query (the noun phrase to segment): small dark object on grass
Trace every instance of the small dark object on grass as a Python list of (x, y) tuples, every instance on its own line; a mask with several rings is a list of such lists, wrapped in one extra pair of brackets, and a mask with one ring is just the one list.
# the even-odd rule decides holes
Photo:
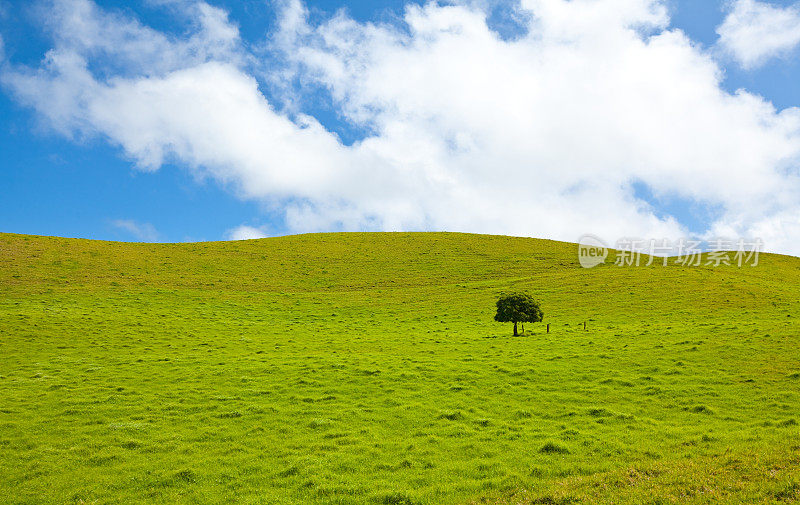
[(570, 452), (567, 448), (557, 444), (553, 442), (547, 442), (539, 451), (540, 453), (547, 454), (567, 454)]

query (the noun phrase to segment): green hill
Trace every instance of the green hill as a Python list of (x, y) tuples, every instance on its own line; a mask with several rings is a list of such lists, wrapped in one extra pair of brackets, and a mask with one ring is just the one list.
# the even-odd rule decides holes
[[(575, 244), (520, 238), (439, 233), (397, 234), (308, 234), (252, 241), (187, 244), (136, 244), (0, 234), (0, 493), (8, 503), (254, 503), (279, 504), (642, 503), (780, 503), (800, 501), (800, 337), (796, 320), (800, 306), (800, 258), (762, 254), (758, 267), (578, 267)], [(526, 326), (526, 336), (512, 338), (510, 325), (492, 322), (496, 296), (508, 290), (527, 290), (542, 302), (549, 335), (542, 324)]]

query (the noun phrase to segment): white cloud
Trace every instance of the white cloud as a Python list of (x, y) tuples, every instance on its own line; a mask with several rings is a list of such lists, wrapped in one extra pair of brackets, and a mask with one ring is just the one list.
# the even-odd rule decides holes
[(160, 235), (152, 224), (148, 223), (141, 223), (131, 220), (118, 219), (111, 222), (111, 224), (115, 227), (128, 233), (137, 239), (144, 242), (155, 242), (159, 240)]
[[(524, 0), (518, 7), (529, 21), (526, 36), (504, 41), (487, 26), (485, 12), (471, 5), (410, 6), (399, 25), (359, 23), (342, 14), (311, 25), (300, 2), (286, 0), (279, 31), (271, 35), (273, 57), (257, 69), (224, 13), (196, 2), (185, 9), (197, 18), (194, 31), (182, 39), (173, 39), (123, 17), (106, 13), (87, 0), (60, 0), (51, 21), (55, 44), (40, 68), (9, 67), (0, 78), (19, 100), (37, 110), (53, 127), (67, 135), (98, 135), (121, 147), (142, 169), (156, 170), (167, 160), (177, 161), (227, 186), (243, 198), (259, 200), (284, 216), (289, 231), (350, 230), (444, 230), (512, 234), (572, 240), (591, 232), (613, 241), (622, 236), (676, 237), (686, 232), (681, 224), (634, 197), (633, 183), (645, 183), (654, 194), (674, 196), (721, 209), (721, 216), (707, 231), (729, 230), (743, 236), (761, 232), (769, 249), (800, 254), (800, 231), (790, 223), (800, 215), (800, 109), (777, 110), (768, 102), (743, 90), (733, 95), (721, 89), (719, 65), (681, 32), (670, 30), (664, 2), (653, 0)], [(265, 67), (279, 99), (297, 111), (308, 93), (326, 93), (333, 109), (354, 126), (371, 133), (349, 147), (312, 117), (279, 110), (262, 95), (257, 77)], [(213, 9), (215, 23), (202, 20), (205, 8)], [(295, 81), (304, 83), (300, 91), (290, 92)], [(68, 21), (81, 12), (79, 25)]]
[(269, 236), (260, 228), (245, 225), (241, 225), (226, 232), (225, 237), (228, 240), (247, 240), (264, 238)]
[(202, 2), (175, 3), (175, 9), (190, 20), (192, 34), (181, 39), (159, 32), (121, 14), (105, 11), (90, 0), (51, 0), (43, 4), (42, 13), (44, 27), (52, 35), (57, 50), (68, 50), (81, 56), (100, 70), (107, 72), (116, 72), (125, 76), (160, 75), (178, 68), (198, 64), (211, 59), (222, 59), (236, 64), (241, 59), (238, 29), (229, 23), (227, 12)]
[(731, 55), (745, 68), (759, 67), (771, 58), (787, 54), (800, 45), (800, 8), (796, 6), (780, 7), (756, 0), (736, 0), (730, 4), (730, 11), (723, 22), (717, 29), (720, 47)]

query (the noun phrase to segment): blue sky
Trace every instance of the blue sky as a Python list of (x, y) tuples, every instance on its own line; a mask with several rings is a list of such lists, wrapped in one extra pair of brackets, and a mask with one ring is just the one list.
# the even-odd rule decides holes
[[(3, 59), (0, 83), (0, 231), (111, 240), (192, 241), (316, 231), (361, 230), (446, 230), (506, 233), (564, 239), (579, 235), (581, 220), (565, 195), (595, 186), (606, 216), (621, 216), (615, 224), (586, 222), (586, 232), (605, 236), (727, 233), (731, 235), (767, 234), (777, 251), (794, 253), (796, 219), (797, 133), (793, 115), (768, 131), (757, 130), (747, 134), (764, 142), (751, 150), (764, 155), (750, 165), (729, 169), (747, 187), (765, 179), (764, 169), (776, 177), (775, 186), (790, 188), (772, 204), (751, 212), (736, 207), (744, 198), (762, 202), (766, 193), (748, 194), (700, 183), (685, 166), (698, 159), (697, 174), (707, 174), (715, 164), (701, 151), (688, 151), (684, 125), (727, 114), (727, 109), (708, 110), (700, 119), (668, 116), (652, 120), (667, 130), (654, 134), (666, 154), (649, 159), (646, 154), (625, 154), (627, 134), (594, 142), (592, 129), (577, 130), (575, 146), (557, 130), (554, 138), (568, 146), (541, 157), (522, 151), (506, 159), (507, 148), (480, 149), (496, 136), (485, 127), (494, 120), (502, 128), (532, 128), (529, 135), (535, 145), (540, 128), (525, 120), (517, 126), (506, 119), (517, 114), (513, 104), (488, 120), (475, 98), (491, 103), (504, 94), (487, 83), (486, 93), (427, 115), (427, 95), (394, 90), (388, 82), (369, 90), (356, 74), (342, 78), (327, 67), (312, 68), (323, 56), (345, 66), (370, 65), (364, 76), (387, 72), (382, 61), (404, 60), (426, 90), (460, 89), (449, 81), (434, 81), (436, 71), (422, 61), (440, 47), (420, 36), (419, 70), (414, 54), (403, 60), (399, 55), (416, 41), (405, 15), (409, 3), (397, 0), (279, 2), (247, 1), (208, 1), (239, 34), (234, 42), (201, 39), (189, 52), (209, 52), (195, 62), (164, 66), (157, 60), (118, 59), (110, 49), (90, 50), (73, 40), (75, 26), (52, 19), (86, 4), (112, 22), (152, 28), (135, 41), (161, 33), (177, 53), (197, 29), (198, 3), (187, 1), (101, 1), (55, 0), (56, 10), (46, 2), (0, 0), (0, 34)], [(238, 152), (224, 138), (217, 149), (196, 145), (173, 151), (174, 143), (195, 142), (172, 130), (177, 140), (152, 148), (138, 145), (135, 120), (120, 125), (87, 113), (98, 106), (77, 102), (84, 89), (58, 102), (70, 118), (54, 117), (48, 95), (60, 93), (65, 81), (45, 72), (25, 82), (24, 78), (43, 68), (48, 50), (80, 55), (97, 83), (162, 79), (218, 61), (236, 70), (229, 77), (246, 92), (248, 79), (258, 83), (258, 94), (277, 114), (275, 128), (287, 128), (292, 138), (306, 135), (302, 117), (311, 116), (322, 129), (319, 144), (339, 143), (332, 152), (310, 160), (320, 172), (292, 168), (294, 148), (301, 155), (306, 139), (273, 158), (275, 148), (257, 152), (258, 138)], [(641, 38), (681, 30), (699, 55), (719, 68), (720, 108), (741, 89), (775, 109), (766, 120), (760, 107), (734, 132), (711, 132), (708, 140), (725, 153), (725, 139), (761, 120), (773, 124), (781, 112), (800, 105), (800, 59), (790, 33), (795, 6), (791, 1), (754, 2), (739, 6), (747, 24), (783, 14), (789, 26), (785, 47), (766, 48), (756, 56), (737, 53), (736, 44), (745, 44), (752, 27), (736, 31), (727, 45), (720, 43), (719, 28), (735, 10), (735, 2), (703, 1), (598, 0), (651, 26), (639, 29)], [(471, 27), (469, 12), (485, 12), (488, 28), (501, 42), (489, 43), (479, 33), (458, 43), (475, 43), (473, 51), (515, 51), (514, 41), (539, 28), (528, 20), (546, 11), (548, 0), (534, 1), (522, 17), (515, 1), (459, 5), (460, 11), (447, 11), (442, 3), (421, 15), (429, 24), (440, 15)], [(486, 184), (477, 181), (505, 165), (512, 167), (498, 175), (524, 181), (533, 172), (529, 192), (514, 197), (515, 207), (494, 220), (485, 217), (489, 208), (505, 205), (501, 190), (474, 207), (486, 207), (469, 220), (462, 209), (470, 209), (469, 196), (454, 196), (445, 208), (435, 194), (472, 195)], [(440, 138), (449, 149), (425, 145), (431, 156), (408, 156), (420, 140), (397, 134), (406, 124)], [(368, 169), (346, 176), (355, 181), (376, 178), (375, 186), (356, 191), (336, 174), (360, 163), (384, 164), (399, 172)], [(292, 29), (292, 40), (275, 49), (279, 20), (287, 19), (292, 8), (304, 13), (303, 28)], [(575, 150), (610, 157), (587, 175), (571, 160)], [(322, 42), (324, 28), (372, 47), (370, 51)], [(567, 216), (559, 226), (539, 223), (539, 200), (548, 202), (549, 213)], [(352, 146), (374, 136), (384, 143), (368, 154), (350, 152)], [(262, 163), (307, 177), (257, 176)], [(529, 114), (553, 122), (563, 114), (534, 103)], [(686, 85), (682, 75), (674, 74), (675, 82), (645, 92), (656, 103), (664, 89)], [(539, 174), (546, 162), (554, 171), (583, 173), (565, 181)], [(701, 74), (707, 69), (684, 50), (682, 68)], [(537, 180), (564, 185), (563, 191), (537, 196)], [(463, 113), (477, 126), (461, 131), (449, 121)], [(666, 8), (667, 22), (647, 19), (644, 9)], [(391, 43), (369, 34), (369, 22), (384, 26)], [(582, 107), (575, 124), (604, 121)], [(618, 132), (642, 128), (636, 113), (627, 125), (621, 118)], [(554, 47), (531, 45), (523, 63)], [(334, 27), (332, 20), (341, 8), (351, 28)], [(596, 101), (604, 106), (615, 100), (597, 91)], [(627, 159), (633, 168), (621, 167), (615, 178), (606, 176)], [(524, 89), (517, 102), (520, 114), (526, 114)], [(422, 175), (406, 176), (405, 164), (413, 165)], [(317, 161), (342, 155), (341, 165)], [(448, 31), (425, 25), (438, 38)], [(549, 24), (558, 18), (555, 12), (541, 16)], [(216, 143), (214, 134), (203, 134), (203, 143)], [(480, 67), (464, 81), (480, 80)], [(643, 153), (657, 141), (642, 139)], [(549, 67), (537, 67), (529, 82)], [(310, 47), (313, 57), (295, 56)], [(467, 158), (472, 168), (458, 171)], [(674, 169), (666, 160), (675, 152)], [(704, 91), (718, 84), (700, 83)]]

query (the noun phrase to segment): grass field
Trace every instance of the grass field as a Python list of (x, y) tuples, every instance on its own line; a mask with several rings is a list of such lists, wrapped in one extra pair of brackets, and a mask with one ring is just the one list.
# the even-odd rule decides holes
[[(532, 504), (796, 503), (800, 501), (800, 344), (800, 259), (762, 254), (758, 267), (578, 267), (575, 245), (541, 240), (474, 235), (426, 234), (320, 234), (239, 242), (159, 245), (118, 243), (0, 234), (0, 494), (4, 503)], [(526, 336), (512, 338), (510, 324), (493, 323), (495, 298), (508, 290), (526, 290), (542, 301), (549, 335), (542, 324), (526, 326)]]

